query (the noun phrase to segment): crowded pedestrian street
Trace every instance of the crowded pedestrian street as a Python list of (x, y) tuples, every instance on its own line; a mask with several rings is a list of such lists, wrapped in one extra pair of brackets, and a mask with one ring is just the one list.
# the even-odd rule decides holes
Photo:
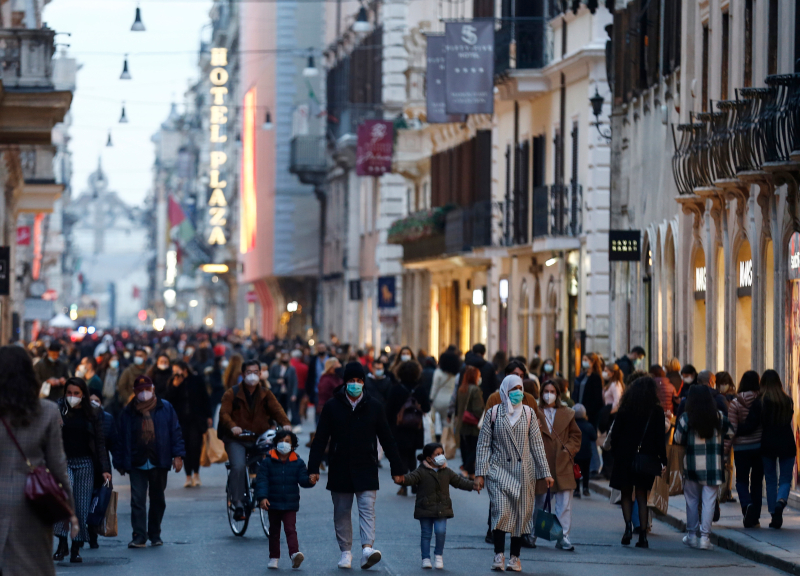
[[(153, 573), (186, 576), (234, 571), (243, 576), (265, 574), (269, 554), (267, 540), (258, 520), (252, 521), (243, 538), (235, 537), (228, 526), (224, 500), (225, 472), (223, 464), (203, 469), (201, 488), (184, 489), (182, 474), (171, 474), (166, 492), (168, 508), (163, 525), (164, 547), (133, 550), (127, 549), (128, 531), (121, 532), (119, 537), (102, 539), (99, 550), (85, 550), (81, 566), (62, 562), (55, 566), (58, 575), (109, 573), (121, 576), (135, 576)], [(655, 521), (648, 552), (619, 546), (621, 515), (618, 506), (609, 505), (607, 497), (593, 494), (591, 498), (576, 501), (573, 512), (578, 519), (574, 531), (575, 553), (567, 554), (546, 543), (535, 549), (522, 549), (523, 572), (534, 574), (577, 576), (593, 576), (598, 574), (639, 575), (644, 568), (649, 575), (670, 575), (679, 570), (699, 570), (711, 576), (740, 576), (780, 574), (783, 573), (720, 548), (710, 553), (688, 549), (681, 542), (682, 533), (664, 523)], [(382, 470), (376, 508), (377, 523), (376, 546), (383, 554), (383, 560), (372, 570), (392, 576), (420, 574), (418, 523), (413, 517), (414, 498), (397, 496), (388, 470)], [(455, 518), (449, 522), (445, 555), (445, 571), (454, 574), (487, 574), (493, 548), (484, 542), (488, 504), (487, 494), (453, 493)], [(311, 574), (341, 574), (336, 565), (340, 553), (333, 534), (333, 511), (329, 494), (322, 485), (303, 492), (297, 526), (300, 549), (307, 556), (301, 571)], [(119, 527), (129, 526), (129, 491), (124, 478), (115, 476), (115, 484), (120, 493)], [(282, 546), (282, 571), (291, 571), (285, 542)], [(307, 450), (300, 449), (305, 459)]]

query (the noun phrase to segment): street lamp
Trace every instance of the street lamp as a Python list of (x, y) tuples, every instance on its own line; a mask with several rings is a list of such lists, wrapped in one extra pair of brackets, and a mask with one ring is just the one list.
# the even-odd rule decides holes
[(109, 129), (106, 145), (106, 147), (113, 147), (113, 145), (111, 136), (111, 132)]
[(267, 131), (272, 130), (273, 128), (273, 123), (271, 118), (271, 114), (269, 110), (267, 110), (264, 123), (262, 125), (262, 130)]
[(120, 115), (119, 123), (128, 123), (128, 120), (126, 116), (125, 103), (123, 100), (122, 106), (121, 117)]
[(127, 54), (125, 54), (124, 61), (123, 70), (120, 76), (121, 81), (122, 80), (129, 80), (132, 78), (130, 72), (129, 74), (128, 61)]
[(611, 131), (603, 132), (600, 127), (600, 116), (602, 112), (604, 102), (604, 98), (600, 95), (596, 85), (596, 90), (595, 95), (590, 98), (593, 113), (595, 117), (596, 121), (594, 124), (601, 136), (608, 141), (611, 141)]

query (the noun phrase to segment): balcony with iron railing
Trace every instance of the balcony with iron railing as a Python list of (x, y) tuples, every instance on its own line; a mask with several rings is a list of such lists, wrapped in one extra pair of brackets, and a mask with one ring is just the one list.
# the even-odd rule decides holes
[(302, 183), (318, 185), (322, 183), (327, 176), (328, 164), (326, 145), (326, 140), (324, 136), (304, 135), (298, 135), (291, 140), (290, 149), (290, 172), (297, 175)]
[(492, 242), (491, 225), (492, 207), (490, 201), (483, 201), (464, 208), (456, 208), (448, 213), (445, 226), (445, 249), (448, 254), (467, 252), (475, 248), (490, 246)]
[(766, 87), (737, 89), (735, 100), (716, 102), (717, 111), (690, 115), (690, 123), (677, 125), (677, 134), (673, 132), (675, 150), (672, 161), (674, 178), (680, 195), (693, 195), (696, 189), (713, 187), (722, 181), (740, 178), (743, 174), (762, 171), (770, 167), (800, 162), (800, 73), (768, 76), (765, 81)]
[(510, 70), (521, 70), (540, 69), (545, 67), (549, 61), (548, 39), (549, 25), (546, 19), (542, 17), (516, 17), (498, 19), (495, 31), (495, 75), (504, 75)]

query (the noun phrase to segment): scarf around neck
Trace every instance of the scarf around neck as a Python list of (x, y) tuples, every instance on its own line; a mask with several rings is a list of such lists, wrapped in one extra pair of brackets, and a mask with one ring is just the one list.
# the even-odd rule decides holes
[(152, 419), (151, 412), (156, 408), (157, 399), (155, 395), (149, 400), (144, 402), (137, 399), (135, 401), (134, 408), (140, 413), (142, 417), (141, 438), (144, 444), (149, 444), (154, 440), (155, 436), (154, 424)]
[(520, 377), (511, 373), (510, 375), (506, 376), (502, 382), (499, 390), (501, 401), (507, 409), (507, 417), (510, 425), (514, 426), (522, 414), (523, 410), (523, 402), (515, 406), (511, 402), (509, 398), (509, 393), (514, 387), (523, 385)]

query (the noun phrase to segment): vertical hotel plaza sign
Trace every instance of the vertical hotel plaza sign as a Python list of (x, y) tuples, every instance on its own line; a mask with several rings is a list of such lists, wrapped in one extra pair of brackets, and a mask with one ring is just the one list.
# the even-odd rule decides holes
[(447, 114), (492, 114), (494, 110), (494, 19), (477, 19), (467, 22), (447, 22), (445, 26), (445, 82), (446, 94), (445, 102)]
[(227, 182), (222, 177), (228, 158), (225, 152), (216, 148), (227, 142), (226, 128), (228, 121), (228, 114), (227, 100), (229, 75), (227, 69), (227, 48), (212, 48), (210, 62), (212, 69), (209, 76), (211, 85), (212, 104), (209, 109), (210, 133), (210, 162), (209, 181), (210, 193), (208, 201), (209, 221), (210, 230), (207, 241), (209, 245), (223, 245), (227, 244), (224, 228), (227, 224), (228, 206), (226, 195)]
[(391, 171), (393, 150), (393, 125), (391, 121), (377, 120), (368, 120), (358, 125), (357, 134), (356, 170), (357, 176), (380, 176)]

